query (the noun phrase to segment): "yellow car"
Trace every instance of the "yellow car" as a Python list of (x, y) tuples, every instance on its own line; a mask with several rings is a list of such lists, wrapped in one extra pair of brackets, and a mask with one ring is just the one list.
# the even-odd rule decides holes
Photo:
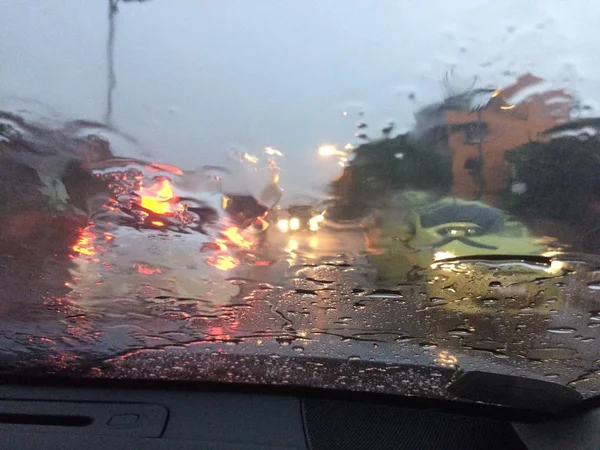
[[(380, 278), (385, 282), (400, 283), (428, 280), (429, 297), (435, 297), (448, 308), (468, 312), (492, 311), (500, 307), (511, 310), (527, 311), (528, 307), (539, 310), (543, 305), (548, 311), (556, 307), (553, 303), (544, 301), (550, 296), (561, 296), (553, 283), (548, 283), (542, 299), (538, 294), (543, 289), (534, 281), (554, 278), (563, 274), (557, 263), (536, 263), (535, 258), (549, 255), (549, 243), (547, 238), (538, 238), (531, 234), (525, 226), (501, 210), (489, 206), (481, 202), (445, 198), (433, 202), (390, 211), (366, 224), (365, 236), (369, 259), (377, 270)], [(508, 303), (502, 299), (512, 299)]]

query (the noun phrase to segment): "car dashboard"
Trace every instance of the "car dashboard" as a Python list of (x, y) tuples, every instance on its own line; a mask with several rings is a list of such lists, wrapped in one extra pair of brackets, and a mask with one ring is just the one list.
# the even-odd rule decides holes
[(531, 417), (520, 413), (457, 405), (451, 408), (429, 401), (426, 405), (403, 398), (390, 400), (329, 397), (328, 392), (301, 394), (263, 393), (260, 388), (241, 390), (194, 388), (159, 384), (119, 385), (107, 381), (104, 386), (98, 383), (73, 386), (65, 384), (6, 383), (1, 386), (0, 415), (0, 448), (32, 449), (49, 448), (74, 449), (213, 449), (330, 449), (462, 449), (595, 449), (600, 439), (599, 412), (593, 411), (562, 419)]

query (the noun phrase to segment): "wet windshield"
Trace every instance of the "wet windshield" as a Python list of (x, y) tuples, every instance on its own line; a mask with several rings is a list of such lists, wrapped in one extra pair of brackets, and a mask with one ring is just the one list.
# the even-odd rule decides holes
[(600, 157), (598, 91), (593, 66), (597, 12), (556, 1), (546, 3), (434, 2), (429, 8), (415, 2), (224, 2), (111, 0), (26, 2), (4, 0), (0, 32), (0, 373), (109, 378), (151, 378), (309, 386), (457, 399), (446, 386), (464, 373), (506, 374), (547, 381), (588, 397), (600, 394)]

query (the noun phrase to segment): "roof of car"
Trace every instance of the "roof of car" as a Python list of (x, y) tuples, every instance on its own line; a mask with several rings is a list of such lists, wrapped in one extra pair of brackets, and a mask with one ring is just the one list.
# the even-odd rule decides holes
[(472, 223), (489, 230), (501, 228), (504, 222), (504, 216), (502, 211), (496, 208), (488, 207), (476, 202), (468, 203), (458, 202), (460, 203), (441, 204), (434, 208), (429, 208), (419, 214), (422, 227), (428, 228), (440, 225), (446, 223), (463, 222)]

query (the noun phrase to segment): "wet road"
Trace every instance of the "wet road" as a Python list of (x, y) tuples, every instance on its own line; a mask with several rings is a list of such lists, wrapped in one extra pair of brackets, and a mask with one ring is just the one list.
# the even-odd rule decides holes
[(52, 256), (42, 260), (2, 259), (3, 284), (1, 346), (3, 356), (30, 364), (32, 360), (51, 361), (63, 369), (80, 365), (89, 371), (117, 355), (121, 358), (147, 348), (174, 351), (310, 356), (384, 362), (428, 364), (527, 375), (567, 384), (586, 392), (598, 389), (597, 351), (600, 329), (600, 291), (595, 288), (600, 275), (590, 262), (570, 260), (570, 270), (539, 277), (527, 284), (538, 289), (530, 304), (523, 304), (523, 282), (508, 283), (494, 267), (487, 272), (480, 267), (476, 277), (485, 280), (483, 292), (469, 271), (456, 267), (440, 269), (415, 283), (387, 284), (378, 279), (378, 271), (365, 254), (363, 236), (355, 230), (322, 229), (317, 232), (301, 232), (288, 235), (276, 232), (250, 258), (234, 255), (239, 264), (232, 268), (216, 267), (213, 252), (203, 250), (206, 238), (196, 234), (182, 234), (124, 229), (108, 231), (93, 228), (84, 231), (76, 245), (80, 253), (74, 258)]

